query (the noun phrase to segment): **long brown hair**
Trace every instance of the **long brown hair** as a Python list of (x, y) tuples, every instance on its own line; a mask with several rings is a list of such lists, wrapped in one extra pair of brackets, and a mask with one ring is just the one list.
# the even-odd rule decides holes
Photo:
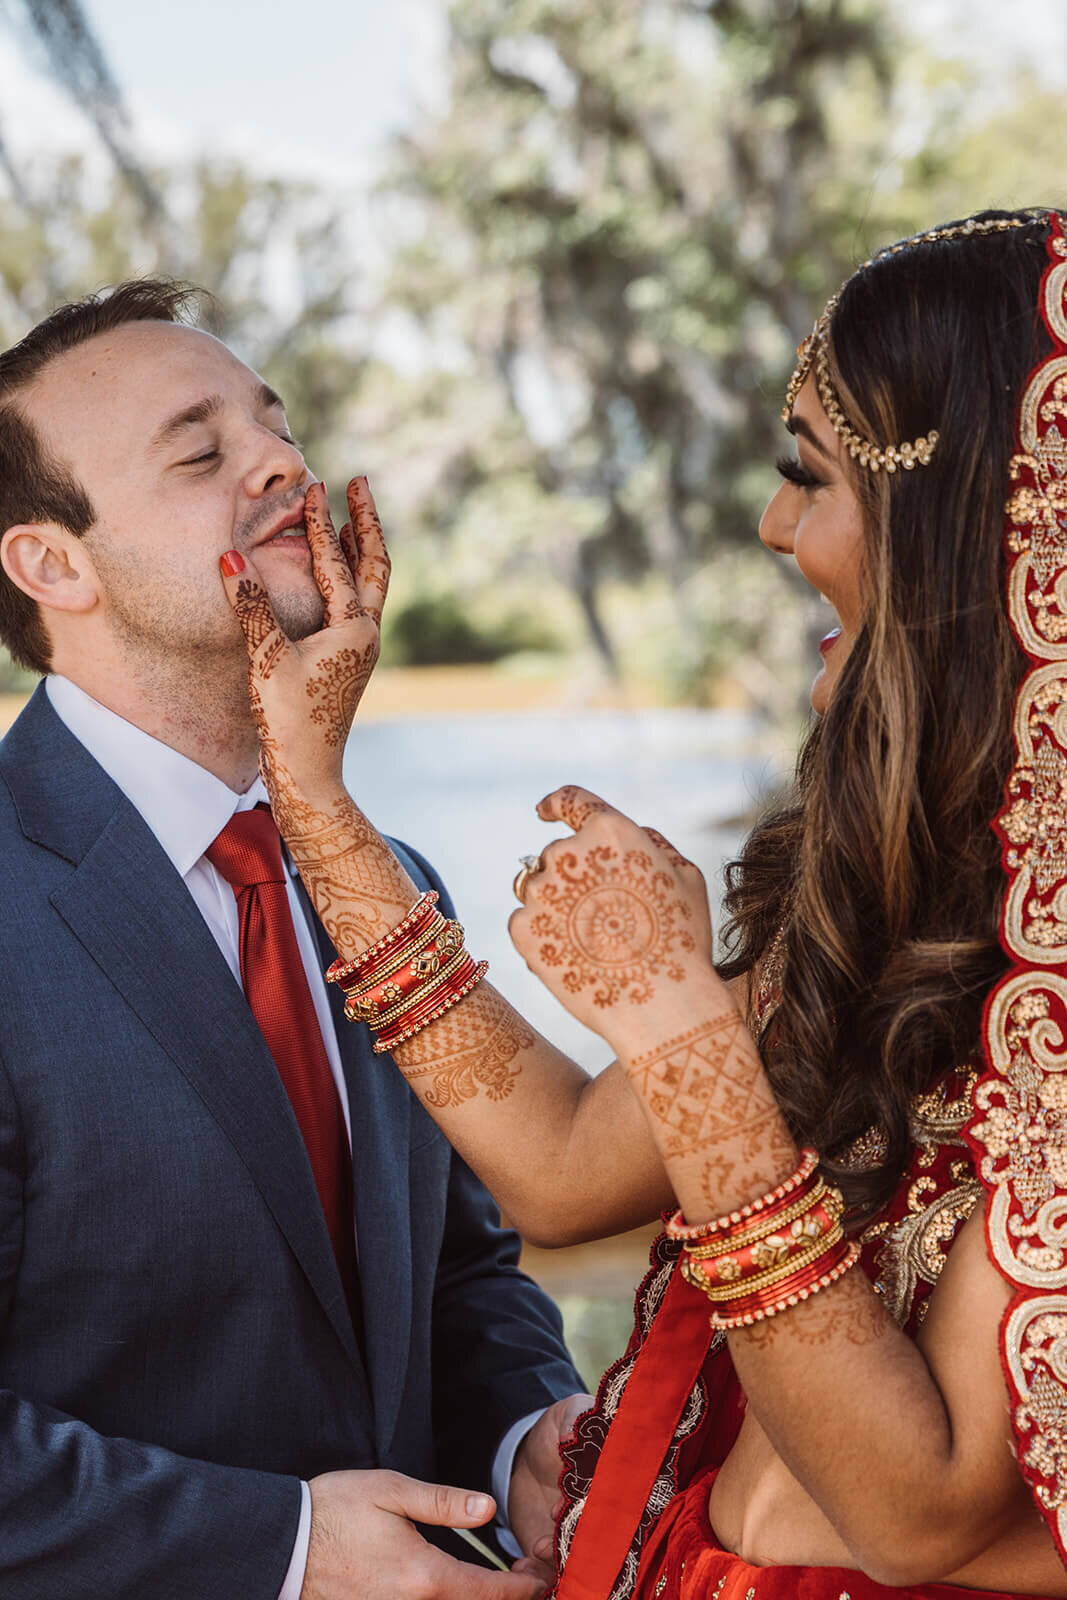
[[(1011, 716), (1023, 662), (1005, 614), (1001, 541), (1019, 395), (1046, 346), (1037, 307), (1048, 212), (980, 215), (1019, 216), (1027, 226), (923, 244), (877, 258), (848, 280), (833, 315), (830, 331), (831, 376), (848, 419), (860, 434), (885, 445), (939, 431), (932, 463), (890, 476), (850, 465), (864, 520), (864, 618), (827, 709), (801, 749), (793, 795), (758, 824), (727, 873), (724, 977), (755, 972), (781, 930), (781, 1001), (761, 1045), (779, 1104), (798, 1139), (816, 1146), (855, 1206), (876, 1210), (897, 1184), (910, 1154), (909, 1107), (915, 1097), (978, 1054), (983, 999), (1006, 965), (997, 937), (1003, 886), (998, 843), (991, 829), (1011, 763)], [(863, 1174), (836, 1165), (851, 1142), (876, 1125), (888, 1138), (885, 1159)]]

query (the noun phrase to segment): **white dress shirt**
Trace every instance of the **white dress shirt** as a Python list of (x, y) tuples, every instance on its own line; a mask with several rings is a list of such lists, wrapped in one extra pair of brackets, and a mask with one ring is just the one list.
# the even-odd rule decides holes
[[(204, 854), (234, 814), (269, 801), (260, 777), (245, 794), (238, 794), (204, 768), (103, 706), (66, 678), (50, 674), (45, 685), (50, 704), (70, 732), (81, 742), (140, 814), (184, 882), (240, 985), (238, 905), (233, 890)], [(327, 1055), (337, 1087), (351, 1147), (351, 1119), (346, 1085), (317, 948), (303, 905), (296, 891), (296, 871), (283, 847), (289, 900), (296, 936)], [(502, 1525), (506, 1520), (508, 1491), (515, 1451), (542, 1411), (536, 1411), (509, 1428), (493, 1460), (492, 1485)], [(299, 1600), (306, 1566), (311, 1517), (310, 1492), (304, 1482), (298, 1530), (289, 1569), (277, 1600)], [(517, 1556), (520, 1550), (505, 1526), (502, 1535)]]

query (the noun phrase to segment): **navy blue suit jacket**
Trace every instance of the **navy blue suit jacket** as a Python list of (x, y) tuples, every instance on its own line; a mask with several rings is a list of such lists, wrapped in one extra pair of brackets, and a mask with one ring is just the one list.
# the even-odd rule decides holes
[[(291, 1555), (299, 1511), (299, 1480), (336, 1468), (384, 1466), (429, 1479), (485, 1487), (500, 1438), (520, 1416), (579, 1388), (551, 1302), (516, 1269), (517, 1240), (502, 1230), (489, 1197), (428, 1118), (389, 1059), (372, 1055), (366, 1033), (336, 1018), (350, 1105), (367, 1360), (358, 1350), (309, 1165), (286, 1093), (245, 1000), (182, 880), (139, 815), (38, 692), (0, 747), (0, 1543), (0, 1592), (9, 1600), (275, 1600)], [(403, 856), (417, 882), (440, 888), (425, 862)], [(319, 928), (324, 966), (334, 955)]]

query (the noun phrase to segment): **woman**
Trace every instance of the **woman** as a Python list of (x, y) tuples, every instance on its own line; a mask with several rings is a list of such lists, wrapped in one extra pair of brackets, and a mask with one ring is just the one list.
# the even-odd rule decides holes
[[(339, 782), (342, 739), (373, 663), (388, 566), (364, 482), (350, 487), (351, 528), (333, 536), (320, 485), (308, 490), (307, 525), (327, 612), (325, 630), (297, 646), (284, 641), (253, 570), (224, 579), (250, 646), (250, 679), (275, 817), (341, 958), (333, 974), (450, 1138), (530, 1239), (547, 1244), (597, 1236), (678, 1206), (639, 1298), (636, 1337), (564, 1453), (559, 1600), (660, 1596), (762, 1597), (993, 1594), (1067, 1596), (1060, 1508), (1067, 1500), (1067, 1276), (1059, 1220), (1067, 1211), (1067, 1095), (1060, 1089), (1067, 983), (1057, 971), (1067, 940), (1067, 681), (1067, 450), (1058, 425), (1067, 414), (1067, 243), (1056, 215), (989, 213), (890, 247), (850, 278), (803, 347), (784, 413), (796, 446), (759, 533), (833, 603), (840, 619), (811, 692), (819, 719), (803, 750), (794, 800), (756, 828), (730, 878), (727, 962), (716, 970), (703, 881), (669, 843), (580, 790), (560, 790), (537, 809), (573, 831), (523, 868), (511, 935), (533, 971), (616, 1051), (617, 1063), (592, 1082), (513, 1013), (427, 905), (408, 915), (416, 891)], [(1004, 860), (990, 826), (1010, 777)]]

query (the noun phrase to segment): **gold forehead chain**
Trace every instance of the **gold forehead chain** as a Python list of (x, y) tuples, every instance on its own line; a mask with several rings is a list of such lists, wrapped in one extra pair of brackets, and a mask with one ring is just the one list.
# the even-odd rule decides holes
[[(899, 468), (906, 470), (929, 463), (939, 438), (938, 431), (932, 430), (915, 441), (882, 448), (858, 435), (848, 422), (830, 379), (828, 337), (831, 320), (840, 298), (840, 290), (831, 297), (811, 333), (798, 348), (798, 364), (788, 385), (782, 419), (789, 422), (799, 392), (808, 375), (813, 372), (820, 400), (827, 417), (851, 457), (875, 472), (882, 469), (891, 474)], [(1031, 225), (1036, 217), (968, 221), (947, 227), (936, 228), (895, 243), (877, 252), (857, 270), (863, 271), (877, 261), (925, 243), (1006, 231)]]

